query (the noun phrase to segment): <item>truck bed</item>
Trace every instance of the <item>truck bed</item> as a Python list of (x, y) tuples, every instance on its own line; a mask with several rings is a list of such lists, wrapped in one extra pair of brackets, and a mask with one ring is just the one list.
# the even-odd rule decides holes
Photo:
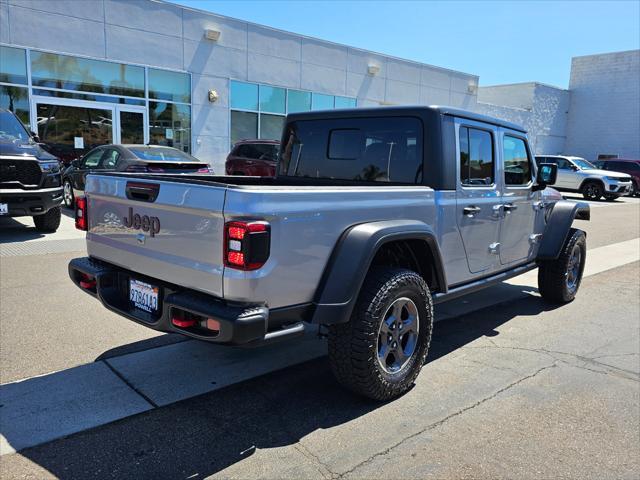
[[(313, 301), (314, 294), (333, 249), (344, 231), (355, 224), (401, 218), (422, 220), (428, 223), (436, 220), (436, 194), (430, 187), (399, 185), (377, 182), (371, 185), (355, 182), (300, 178), (227, 177), (200, 175), (158, 175), (104, 174), (88, 176), (86, 192), (89, 212), (89, 229), (87, 235), (87, 248), (90, 256), (139, 273), (231, 301), (264, 303), (273, 308), (302, 304)], [(269, 260), (257, 271), (243, 271), (224, 267), (223, 258), (223, 231), (225, 221), (248, 218), (268, 221), (271, 228), (271, 246)], [(125, 227), (126, 219), (132, 214), (157, 218), (160, 226), (156, 235)], [(127, 198), (127, 183), (158, 185), (157, 198), (152, 202)], [(438, 204), (455, 206), (455, 195), (439, 192)], [(449, 244), (453, 248), (460, 247), (459, 242)], [(463, 261), (465, 255), (455, 255)]]

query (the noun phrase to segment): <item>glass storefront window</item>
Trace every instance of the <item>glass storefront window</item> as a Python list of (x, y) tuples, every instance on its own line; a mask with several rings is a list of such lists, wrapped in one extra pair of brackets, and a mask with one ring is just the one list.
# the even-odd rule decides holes
[(191, 93), (190, 76), (184, 73), (160, 70), (149, 68), (148, 73), (149, 99), (173, 101), (175, 102), (190, 103)]
[(259, 85), (260, 111), (285, 114), (285, 89), (281, 88), (272, 87), (264, 85)]
[(352, 108), (356, 107), (356, 99), (347, 97), (336, 96), (335, 99), (335, 108)]
[(162, 145), (176, 148), (184, 152), (190, 153), (191, 133), (190, 129), (191, 121), (191, 110), (189, 105), (175, 104), (160, 102), (149, 102), (149, 130), (150, 144)]
[(285, 117), (283, 116), (264, 114), (260, 114), (260, 138), (265, 139), (280, 140), (282, 135), (282, 131), (284, 123)]
[(15, 113), (28, 129), (30, 124), (29, 115), (30, 108), (29, 105), (28, 90), (26, 87), (12, 86), (0, 86), (0, 107), (11, 111)]
[(231, 111), (231, 144), (234, 144), (240, 140), (247, 139), (256, 139), (258, 132), (258, 115), (255, 113), (236, 111)]
[[(38, 134), (42, 142), (47, 144), (47, 150), (62, 160), (69, 161), (79, 157), (94, 147), (113, 142), (112, 121), (112, 111), (98, 108), (86, 108), (82, 107), (42, 104), (37, 104), (37, 110)], [(75, 137), (81, 137), (83, 141), (83, 149), (75, 149)]]
[(312, 110), (316, 110), (333, 109), (334, 107), (334, 96), (325, 94), (313, 93), (312, 96)]
[(26, 55), (25, 50), (18, 48), (0, 46), (0, 82), (22, 84), (27, 84), (26, 59)]
[(88, 94), (77, 92), (66, 92), (54, 90), (38, 89), (33, 89), (33, 94), (40, 96), (62, 98), (66, 98), (84, 100), (100, 102), (132, 105), (145, 106), (145, 99), (136, 99), (125, 97), (115, 97), (99, 95)]
[(41, 52), (31, 51), (31, 73), (33, 86), (85, 91), (137, 97), (144, 97), (144, 67), (135, 66)]
[(231, 108), (234, 108), (248, 110), (258, 110), (258, 86), (259, 85), (235, 81), (231, 81)]
[(311, 109), (311, 92), (300, 91), (296, 90), (288, 90), (288, 112), (290, 113), (310, 111)]

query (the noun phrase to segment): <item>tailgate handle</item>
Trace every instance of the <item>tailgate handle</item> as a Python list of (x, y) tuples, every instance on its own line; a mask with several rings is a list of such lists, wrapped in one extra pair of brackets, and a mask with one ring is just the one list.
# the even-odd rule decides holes
[(127, 182), (125, 191), (128, 199), (132, 200), (148, 202), (154, 202), (159, 194), (160, 185), (158, 184), (137, 182)]

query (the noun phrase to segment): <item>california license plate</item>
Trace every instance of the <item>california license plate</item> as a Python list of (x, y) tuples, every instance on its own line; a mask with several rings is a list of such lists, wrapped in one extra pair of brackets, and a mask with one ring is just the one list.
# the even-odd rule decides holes
[(157, 313), (158, 309), (159, 293), (159, 288), (149, 284), (142, 282), (138, 280), (130, 279), (130, 302), (133, 307), (137, 308), (150, 313)]
[(8, 204), (4, 203), (0, 203), (0, 215), (7, 215), (8, 213)]

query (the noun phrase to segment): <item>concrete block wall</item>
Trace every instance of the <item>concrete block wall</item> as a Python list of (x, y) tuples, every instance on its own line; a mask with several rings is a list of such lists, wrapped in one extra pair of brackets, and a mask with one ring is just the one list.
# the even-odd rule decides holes
[(555, 154), (562, 153), (565, 145), (570, 93), (566, 90), (534, 82), (527, 83), (481, 87), (478, 91), (478, 101), (475, 110), (481, 113), (493, 116), (522, 125), (528, 132), (531, 147), (535, 154)]
[[(192, 150), (195, 155), (209, 162), (220, 172), (229, 147), (229, 80), (234, 79), (358, 98), (358, 105), (403, 104), (442, 104), (471, 109), (476, 102), (477, 76), (395, 58), (363, 50), (277, 30), (271, 28), (154, 0), (0, 0), (0, 41), (6, 44), (129, 63), (187, 71), (192, 74)], [(219, 41), (214, 42), (204, 39), (205, 28), (221, 31)], [(215, 103), (208, 102), (207, 93), (211, 88), (218, 92), (219, 100)], [(367, 71), (370, 64), (379, 66), (380, 72), (372, 77)]]
[(584, 157), (590, 160), (595, 160), (599, 154), (615, 154), (629, 158), (640, 158), (640, 50), (629, 51), (572, 58), (570, 82), (571, 98), (565, 153)]

